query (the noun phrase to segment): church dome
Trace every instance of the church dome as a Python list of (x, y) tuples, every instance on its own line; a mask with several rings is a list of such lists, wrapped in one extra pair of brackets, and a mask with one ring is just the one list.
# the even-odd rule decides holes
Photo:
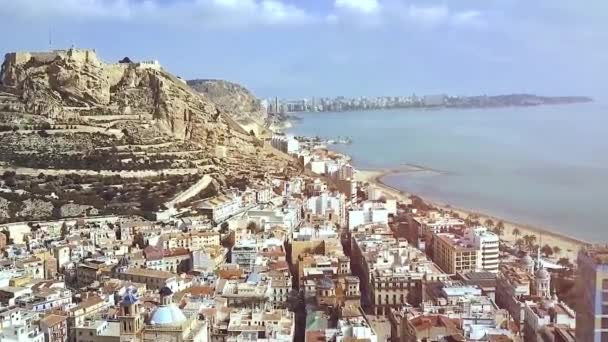
[(173, 291), (169, 287), (165, 286), (158, 292), (161, 298), (161, 302), (159, 306), (152, 312), (149, 320), (150, 324), (155, 325), (178, 325), (185, 321), (186, 321), (186, 317), (176, 304), (172, 302)]
[(544, 268), (541, 267), (536, 273), (536, 278), (540, 280), (548, 280), (550, 279), (550, 275), (548, 271)]
[(173, 303), (166, 306), (160, 306), (155, 309), (152, 313), (150, 317), (150, 324), (155, 325), (177, 325), (187, 320), (182, 311)]

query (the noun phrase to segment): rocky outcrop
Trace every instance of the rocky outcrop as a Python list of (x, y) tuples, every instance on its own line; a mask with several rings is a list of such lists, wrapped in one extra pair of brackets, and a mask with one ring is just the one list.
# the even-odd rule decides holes
[(231, 115), (237, 120), (244, 119), (252, 119), (261, 124), (265, 123), (268, 117), (261, 104), (261, 101), (254, 96), (248, 89), (238, 84), (221, 80), (188, 80), (187, 84), (210, 101)]
[[(15, 95), (26, 113), (45, 116), (59, 122), (78, 119), (81, 115), (136, 114), (150, 115), (155, 119), (152, 123), (162, 132), (184, 140), (193, 140), (199, 143), (210, 144), (225, 144), (225, 139), (236, 138), (241, 143), (252, 143), (253, 139), (235, 123), (230, 117), (211, 101), (201, 96), (176, 77), (163, 70), (159, 65), (148, 65), (137, 63), (128, 63), (106, 64), (95, 60), (75, 58), (69, 53), (65, 55), (59, 54), (53, 58), (38, 58), (34, 55), (28, 59), (8, 54), (2, 66), (0, 91)], [(14, 103), (11, 108), (19, 108)]]

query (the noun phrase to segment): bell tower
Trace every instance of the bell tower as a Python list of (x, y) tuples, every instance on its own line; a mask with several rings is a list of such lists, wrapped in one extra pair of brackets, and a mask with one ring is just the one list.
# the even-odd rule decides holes
[(128, 288), (120, 303), (120, 310), (118, 318), (120, 323), (120, 335), (133, 335), (139, 333), (143, 328), (143, 323), (142, 312), (135, 289)]

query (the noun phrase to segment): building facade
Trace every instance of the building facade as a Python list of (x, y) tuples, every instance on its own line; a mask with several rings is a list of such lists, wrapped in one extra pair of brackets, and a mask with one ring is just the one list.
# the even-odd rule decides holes
[(601, 247), (597, 246), (581, 250), (578, 255), (578, 279), (581, 291), (579, 293), (581, 297), (579, 298), (576, 319), (576, 338), (578, 342), (593, 342), (608, 341), (608, 247), (604, 246)]

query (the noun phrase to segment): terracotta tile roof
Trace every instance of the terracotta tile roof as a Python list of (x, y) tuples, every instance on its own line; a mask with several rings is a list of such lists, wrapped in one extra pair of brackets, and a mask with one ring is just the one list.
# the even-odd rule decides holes
[(419, 316), (414, 318), (409, 321), (418, 331), (422, 331), (430, 329), (434, 327), (456, 328), (457, 326), (452, 320), (445, 316), (439, 315), (425, 315)]
[(176, 249), (166, 250), (164, 251), (164, 255), (165, 257), (182, 256), (188, 256), (190, 253), (188, 249), (184, 248), (174, 248)]
[(289, 266), (287, 262), (285, 261), (278, 261), (270, 264), (270, 269), (274, 271), (281, 270), (288, 270), (289, 268)]
[(242, 270), (238, 269), (223, 269), (218, 271), (218, 277), (221, 279), (240, 279), (244, 275)]
[(48, 327), (51, 327), (56, 325), (68, 319), (67, 318), (67, 317), (55, 314), (50, 314), (43, 318), (42, 318), (40, 322)]
[(326, 336), (325, 331), (307, 331), (306, 334), (305, 341), (308, 342), (325, 342), (326, 340)]
[(147, 260), (160, 260), (163, 258), (163, 254), (164, 254), (162, 249), (151, 246), (147, 246), (143, 251), (144, 255)]
[(198, 287), (192, 288), (192, 291), (190, 291), (191, 294), (196, 295), (211, 295), (213, 294), (215, 290), (214, 287), (210, 286), (200, 286)]
[(103, 302), (103, 299), (99, 297), (95, 296), (86, 299), (70, 310), (70, 311), (74, 312), (79, 310), (80, 309), (85, 309), (99, 304)]

